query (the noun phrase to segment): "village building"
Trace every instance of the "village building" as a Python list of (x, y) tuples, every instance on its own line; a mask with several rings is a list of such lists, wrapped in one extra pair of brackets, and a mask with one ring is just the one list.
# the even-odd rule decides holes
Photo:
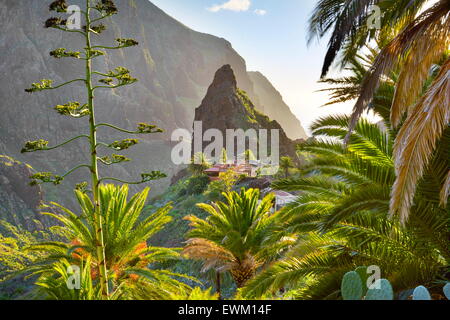
[(225, 173), (231, 169), (239, 175), (243, 175), (249, 178), (257, 178), (257, 171), (259, 168), (259, 163), (252, 161), (253, 162), (248, 162), (237, 164), (239, 163), (217, 164), (214, 165), (210, 168), (205, 170), (204, 173), (209, 176), (210, 180), (214, 181), (218, 180), (221, 173)]
[(295, 201), (297, 197), (294, 195), (290, 193), (284, 191), (278, 190), (273, 190), (272, 193), (274, 193), (276, 198), (275, 205), (275, 211), (277, 211), (289, 204)]
[(297, 196), (288, 192), (279, 190), (275, 190), (271, 188), (267, 188), (263, 190), (262, 189), (261, 194), (264, 196), (271, 193), (275, 195), (275, 201), (274, 206), (271, 212), (275, 212), (280, 210), (284, 207), (290, 203), (294, 202), (296, 200)]

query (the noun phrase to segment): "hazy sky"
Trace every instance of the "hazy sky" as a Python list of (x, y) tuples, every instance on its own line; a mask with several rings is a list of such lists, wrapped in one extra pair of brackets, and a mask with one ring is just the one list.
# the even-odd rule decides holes
[(262, 72), (280, 92), (286, 102), (308, 131), (310, 123), (322, 115), (333, 113), (350, 113), (353, 104), (319, 107), (328, 101), (327, 94), (315, 92), (322, 86), (317, 83), (326, 49), (327, 38), (320, 43), (314, 42), (308, 47), (307, 42), (307, 21), (317, 0), (150, 0), (156, 5), (173, 17), (194, 30), (225, 38), (232, 43), (233, 47), (247, 62), (248, 70)]

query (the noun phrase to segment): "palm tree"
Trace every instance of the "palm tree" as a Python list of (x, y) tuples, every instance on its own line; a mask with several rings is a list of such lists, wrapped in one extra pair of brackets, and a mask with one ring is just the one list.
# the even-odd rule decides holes
[[(148, 299), (166, 299), (174, 292), (191, 290), (189, 286), (175, 279), (187, 277), (164, 270), (154, 269), (154, 265), (162, 262), (179, 259), (179, 252), (175, 249), (149, 246), (147, 241), (173, 219), (168, 214), (172, 206), (168, 205), (161, 208), (146, 218), (142, 218), (142, 213), (149, 190), (148, 188), (128, 199), (128, 186), (101, 185), (100, 189), (101, 213), (105, 224), (104, 233), (106, 260), (106, 267), (110, 284), (115, 296), (132, 298), (136, 288), (146, 288)], [(71, 211), (57, 204), (52, 204), (63, 213), (44, 213), (59, 222), (62, 226), (54, 229), (64, 240), (59, 242), (42, 242), (31, 245), (28, 250), (46, 253), (45, 257), (36, 261), (27, 271), (31, 274), (36, 274), (40, 275), (37, 285), (42, 287), (51, 297), (56, 298), (55, 292), (63, 293), (67, 290), (59, 291), (62, 283), (64, 284), (68, 273), (61, 269), (67, 264), (79, 266), (83, 269), (90, 268), (89, 278), (82, 281), (94, 289), (84, 288), (89, 294), (83, 296), (93, 298), (96, 285), (98, 278), (96, 254), (95, 225), (93, 220), (94, 206), (89, 196), (83, 191), (75, 191), (81, 210), (81, 214), (77, 215)]]
[(319, 82), (330, 86), (319, 91), (320, 92), (328, 92), (330, 95), (330, 101), (322, 106), (328, 106), (346, 102), (354, 100), (358, 98), (363, 80), (379, 51), (376, 47), (366, 46), (365, 48), (369, 53), (362, 54), (358, 53), (351, 57), (343, 69), (349, 73), (348, 75), (337, 78), (324, 78)]
[(200, 152), (196, 154), (192, 157), (191, 162), (189, 166), (189, 169), (193, 175), (199, 176), (204, 174), (204, 171), (211, 167), (211, 163), (210, 162), (207, 158), (205, 154)]
[(245, 150), (242, 156), (243, 156), (245, 163), (249, 163), (249, 161), (253, 161), (256, 160), (256, 156), (254, 154), (252, 150), (248, 149), (246, 150)]
[[(450, 37), (450, 2), (446, 0), (439, 0), (428, 9), (420, 13), (429, 1), (423, 0), (409, 1), (405, 0), (393, 1), (389, 3), (378, 0), (357, 0), (347, 1), (337, 0), (331, 1), (323, 0), (317, 5), (310, 22), (310, 36), (324, 37), (330, 29), (334, 27), (323, 69), (322, 78), (326, 75), (333, 61), (346, 45), (344, 64), (370, 39), (383, 39), (390, 38), (383, 46), (361, 85), (358, 99), (355, 105), (349, 128), (352, 131), (362, 113), (369, 107), (379, 87), (381, 79), (388, 77), (397, 67), (401, 69), (397, 82), (391, 109), (391, 122), (395, 129), (403, 123), (396, 140), (394, 156), (397, 178), (393, 186), (390, 208), (391, 214), (399, 214), (403, 222), (408, 219), (417, 187), (431, 161), (434, 152), (450, 122), (449, 89), (450, 60), (446, 54)], [(369, 8), (375, 4), (384, 5), (382, 31), (369, 33), (366, 24), (370, 13)], [(441, 206), (446, 207), (450, 188), (450, 170), (446, 171), (445, 179), (441, 179)], [(430, 72), (435, 64), (441, 64), (440, 71), (434, 73), (433, 80), (430, 85)]]
[(288, 178), (289, 176), (289, 170), (292, 168), (294, 168), (294, 164), (291, 158), (289, 157), (281, 157), (280, 162), (280, 168), (284, 173), (285, 178)]
[[(388, 43), (388, 39), (411, 26), (422, 19), (416, 17), (430, 1), (426, 0), (403, 0), (387, 2), (380, 0), (319, 0), (312, 13), (309, 22), (309, 28), (310, 42), (315, 38), (322, 38), (331, 34), (329, 41), (328, 48), (324, 62), (322, 72), (322, 78), (326, 76), (333, 62), (342, 54), (342, 60), (341, 65), (345, 66), (354, 55), (363, 47), (372, 40), (383, 40)], [(375, 5), (381, 7), (380, 26), (381, 27), (378, 31), (369, 25), (371, 18), (373, 17)], [(423, 28), (431, 27), (434, 22), (439, 20), (439, 17), (445, 16), (445, 12), (441, 11), (438, 15), (427, 21)], [(437, 5), (444, 9), (448, 2), (445, 0), (441, 0)]]
[[(343, 141), (348, 131), (349, 117), (330, 116), (319, 120), (311, 126), (317, 140), (300, 146), (301, 151), (314, 155), (304, 170), (304, 177), (281, 180), (274, 185), (276, 189), (301, 191), (299, 198), (280, 212), (281, 228), (288, 234), (297, 234), (298, 244), (288, 252), (284, 258), (269, 267), (247, 283), (242, 293), (249, 299), (284, 288), (295, 289), (295, 297), (305, 299), (339, 298), (340, 280), (344, 273), (360, 265), (376, 265), (380, 267), (384, 277), (389, 278), (397, 291), (408, 289), (422, 283), (433, 281), (450, 261), (448, 218), (448, 212), (439, 207), (430, 195), (438, 189), (432, 178), (423, 182), (420, 189), (424, 192), (415, 196), (416, 204), (412, 209), (411, 220), (404, 226), (388, 217), (391, 188), (396, 178), (392, 157), (394, 137), (393, 133), (363, 119), (359, 121), (345, 149)], [(448, 144), (441, 144), (448, 151)]]
[(183, 253), (190, 258), (204, 261), (203, 272), (213, 269), (218, 273), (230, 272), (238, 288), (243, 287), (247, 281), (255, 275), (259, 268), (278, 255), (289, 242), (286, 240), (274, 239), (273, 234), (277, 215), (271, 215), (271, 211), (274, 201), (274, 196), (270, 194), (259, 201), (260, 192), (256, 189), (242, 189), (240, 193), (232, 192), (223, 194), (226, 199), (227, 203), (219, 202), (211, 204), (198, 204), (198, 207), (210, 214), (206, 219), (201, 219), (195, 216), (186, 217), (193, 229), (188, 234), (188, 240)]
[(224, 147), (221, 152), (220, 161), (218, 161), (222, 164), (227, 164), (228, 160), (228, 156), (227, 151)]
[[(330, 87), (320, 90), (322, 92), (328, 92), (330, 95), (330, 101), (323, 106), (328, 106), (353, 101), (359, 97), (361, 86), (372, 65), (379, 53), (382, 45), (379, 43), (375, 46), (364, 46), (365, 53), (359, 53), (352, 57), (350, 57), (347, 65), (344, 69), (351, 74), (344, 77), (336, 78), (325, 78), (319, 82), (330, 85)], [(395, 89), (395, 84), (398, 78), (399, 71), (397, 70), (387, 77), (383, 78), (377, 91), (373, 98), (370, 108), (383, 119), (383, 123), (386, 128), (391, 130), (396, 134), (397, 130), (392, 128), (390, 121), (390, 112)]]

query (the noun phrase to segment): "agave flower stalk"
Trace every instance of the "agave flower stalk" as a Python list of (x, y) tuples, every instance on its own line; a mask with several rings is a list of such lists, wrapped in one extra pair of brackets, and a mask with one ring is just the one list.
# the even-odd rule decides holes
[[(52, 17), (46, 21), (45, 27), (84, 36), (85, 46), (84, 51), (70, 51), (64, 48), (56, 49), (50, 52), (50, 56), (59, 59), (68, 58), (85, 60), (85, 76), (54, 86), (52, 80), (46, 79), (33, 83), (31, 88), (24, 90), (31, 93), (57, 89), (78, 82), (83, 82), (86, 88), (87, 102), (83, 104), (78, 102), (69, 102), (65, 104), (58, 105), (54, 108), (60, 115), (75, 118), (89, 117), (89, 133), (81, 134), (55, 146), (49, 146), (50, 142), (43, 139), (27, 142), (22, 150), (23, 153), (53, 150), (83, 138), (89, 142), (90, 152), (90, 163), (79, 165), (64, 174), (59, 175), (49, 172), (41, 172), (33, 175), (31, 184), (53, 183), (58, 186), (67, 176), (80, 169), (85, 168), (89, 169), (91, 178), (91, 189), (94, 208), (92, 213), (95, 231), (96, 261), (98, 269), (98, 278), (102, 299), (108, 299), (110, 295), (109, 280), (105, 251), (104, 232), (104, 224), (102, 215), (99, 189), (102, 182), (107, 180), (131, 184), (139, 184), (166, 177), (163, 173), (156, 171), (141, 174), (141, 179), (137, 181), (125, 181), (112, 177), (99, 177), (99, 163), (105, 165), (112, 165), (132, 160), (122, 155), (115, 154), (103, 156), (99, 156), (99, 147), (105, 147), (114, 151), (125, 150), (139, 143), (138, 139), (126, 139), (109, 143), (98, 141), (97, 134), (100, 127), (108, 127), (127, 134), (150, 134), (164, 132), (156, 126), (145, 123), (138, 123), (136, 130), (126, 130), (108, 123), (97, 123), (95, 112), (95, 91), (101, 89), (114, 89), (134, 83), (138, 80), (132, 77), (129, 70), (119, 66), (112, 71), (104, 72), (93, 70), (92, 60), (106, 54), (106, 50), (116, 50), (138, 45), (137, 40), (118, 38), (116, 46), (100, 46), (93, 44), (93, 36), (98, 36), (107, 28), (100, 21), (119, 13), (113, 0), (86, 0), (84, 7), (81, 11), (85, 21), (85, 26), (80, 30), (72, 30), (67, 27), (67, 21), (60, 17)], [(50, 3), (50, 10), (62, 14), (67, 12), (68, 6), (65, 0), (57, 0)], [(84, 182), (77, 185), (77, 189), (87, 191), (88, 183)], [(103, 85), (94, 85), (95, 77), (104, 77), (97, 81)]]

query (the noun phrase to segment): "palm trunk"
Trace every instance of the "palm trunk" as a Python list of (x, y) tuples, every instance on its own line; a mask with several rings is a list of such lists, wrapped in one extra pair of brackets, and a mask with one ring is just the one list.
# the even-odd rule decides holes
[(103, 299), (108, 299), (109, 293), (107, 272), (106, 263), (105, 248), (103, 230), (103, 225), (100, 205), (99, 190), (99, 181), (97, 155), (97, 137), (94, 107), (94, 94), (92, 84), (92, 67), (91, 56), (90, 24), (90, 0), (86, 0), (86, 9), (85, 13), (86, 19), (86, 51), (87, 55), (86, 66), (86, 83), (88, 94), (88, 106), (90, 113), (90, 117), (89, 121), (90, 125), (90, 140), (91, 162), (91, 175), (93, 196), (93, 200), (95, 205), (94, 218), (94, 222), (96, 242), (96, 250), (99, 275), (99, 281), (101, 289), (101, 294)]
[(221, 276), (220, 272), (216, 271), (216, 291), (218, 294), (218, 299), (221, 300), (222, 300), (221, 287)]
[(247, 282), (248, 281), (253, 277), (255, 273), (255, 269), (251, 267), (247, 266), (243, 266), (242, 264), (231, 270), (231, 273), (234, 280), (238, 289), (243, 288)]

